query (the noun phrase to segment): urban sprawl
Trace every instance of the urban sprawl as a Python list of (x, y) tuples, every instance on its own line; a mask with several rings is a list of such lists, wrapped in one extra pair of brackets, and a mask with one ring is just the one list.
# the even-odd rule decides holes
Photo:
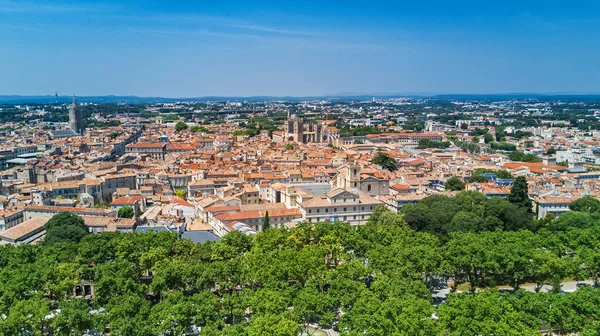
[[(506, 323), (505, 333), (498, 327), (455, 326), (460, 312), (438, 307), (452, 291), (474, 292), (491, 287), (508, 290), (584, 292), (579, 287), (598, 284), (600, 259), (579, 252), (582, 245), (600, 256), (599, 244), (568, 236), (570, 231), (595, 229), (600, 193), (600, 102), (579, 97), (495, 98), (374, 98), (365, 100), (216, 101), (131, 104), (121, 103), (92, 103), (84, 99), (44, 104), (0, 104), (0, 245), (37, 246), (57, 241), (81, 240), (76, 230), (56, 229), (68, 221), (80, 222), (86, 236), (119, 236), (115, 255), (107, 259), (91, 252), (73, 262), (94, 266), (121, 259), (135, 265), (149, 302), (160, 305), (167, 291), (196, 292), (209, 289), (221, 300), (236, 293), (263, 288), (320, 288), (305, 301), (324, 306), (303, 306), (301, 295), (280, 303), (268, 295), (262, 299), (284, 307), (264, 316), (266, 325), (280, 325), (288, 320), (306, 335), (316, 332), (385, 335), (514, 335), (579, 332), (589, 325), (570, 325), (555, 315), (532, 319), (518, 317)], [(286, 243), (299, 251), (309, 251), (311, 243), (323, 248), (324, 259), (295, 271), (272, 269), (268, 275), (248, 275), (234, 280), (231, 275), (193, 276), (207, 282), (162, 279), (161, 288), (155, 279), (164, 272), (175, 277), (175, 267), (167, 272), (157, 260), (178, 258), (193, 247), (172, 242), (167, 253), (155, 246), (141, 252), (141, 259), (130, 259), (139, 241), (121, 252), (124, 236), (131, 232), (160, 234), (181, 241), (188, 239), (200, 246), (234, 246), (243, 252), (215, 249), (191, 253), (214, 263), (236, 258), (275, 250), (286, 251)], [(320, 279), (311, 269), (327, 274), (345, 267), (357, 268), (351, 280), (387, 293), (371, 298), (386, 306), (399, 278), (420, 278), (426, 293), (413, 295), (430, 303), (415, 309), (414, 330), (398, 321), (389, 326), (376, 322), (381, 310), (369, 308), (363, 297), (349, 297), (326, 303), (318, 301), (341, 285), (335, 277)], [(162, 317), (152, 327), (166, 334), (197, 334), (202, 328), (222, 331), (242, 323), (253, 327), (253, 303), (246, 303), (228, 312), (221, 301), (212, 308), (223, 312), (211, 322), (190, 319), (174, 322)], [(131, 292), (107, 286), (102, 274), (86, 275), (82, 270), (69, 286), (38, 289), (56, 301), (59, 294), (96, 301), (92, 316), (116, 304), (110, 298)], [(15, 329), (4, 329), (0, 320), (0, 332), (61, 329), (55, 326), (37, 326), (15, 321)], [(123, 322), (110, 314), (105, 328), (118, 335), (130, 335)], [(281, 254), (252, 261), (264, 269), (295, 256)], [(0, 308), (14, 309), (15, 300), (5, 298), (9, 290), (0, 290)], [(61, 314), (52, 303), (43, 321), (55, 321)], [(506, 258), (514, 252), (516, 259), (491, 265), (490, 258)], [(493, 291), (486, 300), (501, 300), (503, 293)], [(89, 322), (81, 331), (104, 330)], [(358, 244), (348, 229), (358, 233), (366, 243)], [(465, 303), (468, 298), (456, 298), (448, 307)], [(3, 268), (10, 264), (9, 257), (0, 257)], [(304, 313), (287, 318), (290, 309)], [(288, 232), (283, 238), (267, 231)], [(411, 243), (424, 249), (407, 250)], [(254, 245), (241, 249), (242, 240)], [(394, 245), (404, 252), (389, 252)], [(0, 312), (6, 322), (11, 313)], [(401, 234), (399, 226), (412, 229)], [(356, 290), (352, 281), (346, 291)], [(33, 279), (27, 286), (38, 286)]]

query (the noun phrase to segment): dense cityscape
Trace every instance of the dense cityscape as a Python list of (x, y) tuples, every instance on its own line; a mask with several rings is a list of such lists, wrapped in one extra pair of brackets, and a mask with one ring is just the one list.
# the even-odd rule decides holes
[(334, 97), (284, 99), (170, 100), (66, 98), (57, 96), (37, 102), (13, 97), (0, 106), (0, 245), (0, 335), (541, 335), (600, 335), (600, 200), (600, 99), (594, 96), (530, 96)]

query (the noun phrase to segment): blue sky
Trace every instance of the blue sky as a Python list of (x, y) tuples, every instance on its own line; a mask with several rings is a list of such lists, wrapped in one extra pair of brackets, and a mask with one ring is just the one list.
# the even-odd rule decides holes
[(131, 1), (72, 1), (0, 0), (0, 94), (29, 94), (126, 95), (183, 97), (214, 95), (291, 95), (295, 96), (352, 93), (506, 93), (510, 92), (569, 93), (600, 92), (600, 1), (375, 1), (285, 1)]

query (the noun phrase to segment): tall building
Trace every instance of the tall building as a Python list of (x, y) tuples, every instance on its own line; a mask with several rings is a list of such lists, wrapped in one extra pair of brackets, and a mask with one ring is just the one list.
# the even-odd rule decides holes
[(77, 102), (75, 97), (73, 97), (73, 102), (69, 110), (69, 127), (75, 134), (83, 135), (85, 128), (85, 124), (81, 112), (78, 107)]

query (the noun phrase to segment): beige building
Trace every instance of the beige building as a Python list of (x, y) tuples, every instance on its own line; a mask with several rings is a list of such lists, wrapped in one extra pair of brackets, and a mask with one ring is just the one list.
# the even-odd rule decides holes
[(299, 203), (300, 208), (303, 219), (309, 222), (332, 221), (338, 221), (347, 222), (353, 225), (362, 225), (366, 223), (375, 207), (383, 203), (367, 194), (357, 190), (336, 189), (320, 197), (315, 197)]
[(156, 159), (164, 160), (167, 150), (167, 144), (160, 142), (155, 143), (141, 142), (129, 144), (125, 147), (125, 153), (145, 154), (150, 156)]

